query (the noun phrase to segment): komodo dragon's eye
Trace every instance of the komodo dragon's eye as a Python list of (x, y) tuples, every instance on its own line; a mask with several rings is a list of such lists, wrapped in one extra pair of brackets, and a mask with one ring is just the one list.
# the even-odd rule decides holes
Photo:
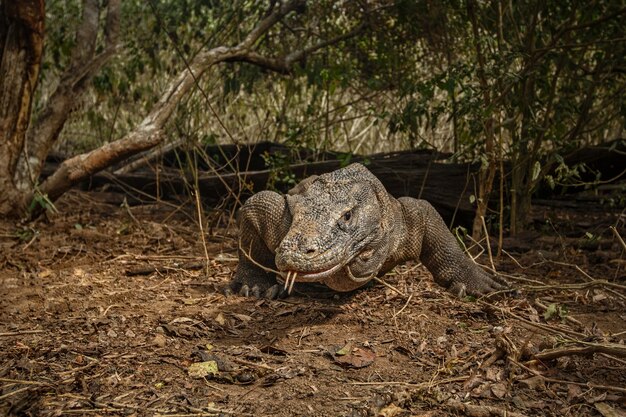
[(352, 217), (352, 210), (349, 210), (343, 214), (342, 218), (344, 222), (349, 222)]

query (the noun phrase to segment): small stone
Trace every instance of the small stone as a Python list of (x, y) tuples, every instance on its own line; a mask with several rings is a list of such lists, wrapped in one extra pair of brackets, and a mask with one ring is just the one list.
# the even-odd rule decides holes
[(164, 348), (166, 344), (166, 339), (164, 335), (159, 333), (155, 335), (152, 344), (160, 348)]

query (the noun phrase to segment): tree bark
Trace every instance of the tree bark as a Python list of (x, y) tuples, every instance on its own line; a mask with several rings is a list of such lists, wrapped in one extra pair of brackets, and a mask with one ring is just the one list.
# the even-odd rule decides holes
[(0, 191), (0, 217), (20, 210), (21, 194), (15, 184), (13, 175), (20, 155), (24, 148), (26, 134), (29, 124), (33, 95), (39, 75), (43, 48), (44, 21), (45, 15), (44, 0), (26, 0), (14, 1), (9, 0), (0, 2)]
[(105, 35), (105, 48), (101, 53), (95, 55), (99, 26), (99, 20), (102, 12), (99, 0), (83, 0), (82, 22), (77, 29), (76, 36), (76, 44), (71, 53), (70, 62), (60, 78), (59, 84), (47, 102), (45, 107), (34, 121), (27, 134), (27, 151), (22, 154), (15, 175), (17, 188), (24, 191), (30, 190), (35, 186), (41, 172), (45, 159), (58, 138), (65, 123), (71, 112), (72, 108), (88, 88), (93, 78), (102, 67), (114, 54), (118, 48), (117, 42), (119, 33), (120, 9), (120, 0), (108, 0), (107, 5), (107, 13), (104, 31)]

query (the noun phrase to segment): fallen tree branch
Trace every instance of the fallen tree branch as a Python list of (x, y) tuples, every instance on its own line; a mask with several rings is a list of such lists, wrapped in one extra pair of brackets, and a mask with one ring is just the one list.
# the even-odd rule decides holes
[(533, 354), (534, 359), (545, 361), (554, 359), (565, 356), (580, 355), (588, 355), (596, 353), (601, 353), (621, 357), (626, 357), (626, 346), (615, 343), (606, 343), (602, 344), (598, 343), (593, 343), (581, 341), (576, 341), (575, 344), (581, 344), (584, 346), (573, 346), (569, 345), (553, 349), (545, 350), (534, 355)]
[(626, 251), (626, 243), (621, 236), (614, 225), (609, 227), (613, 233), (620, 243), (624, 251)]
[(626, 395), (626, 388), (614, 386), (601, 385), (588, 382), (587, 383), (571, 381), (547, 377), (543, 375), (539, 372), (524, 365), (518, 362), (510, 357), (507, 357), (507, 361), (532, 374), (539, 377), (544, 381), (549, 383), (553, 383), (567, 385), (569, 384), (587, 388), (598, 389), (609, 391), (619, 392)]

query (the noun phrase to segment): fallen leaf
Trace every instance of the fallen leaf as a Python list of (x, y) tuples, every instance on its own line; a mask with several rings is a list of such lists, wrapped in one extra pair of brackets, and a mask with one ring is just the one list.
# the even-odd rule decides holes
[(393, 417), (403, 412), (404, 410), (394, 404), (390, 404), (379, 411), (378, 416), (379, 417)]
[(592, 301), (595, 302), (603, 301), (604, 300), (608, 298), (606, 294), (602, 293), (598, 293), (592, 297)]
[(352, 348), (352, 344), (350, 342), (343, 347), (335, 352), (335, 355), (339, 356), (343, 356), (348, 354), (351, 352)]
[(491, 386), (491, 391), (494, 396), (500, 399), (501, 399), (505, 396), (507, 392), (507, 388), (505, 384), (503, 383), (496, 383)]
[(41, 279), (43, 279), (48, 277), (53, 274), (51, 273), (54, 272), (50, 269), (46, 268), (39, 272), (38, 277)]
[(569, 384), (568, 387), (567, 401), (569, 402), (582, 396), (582, 390), (579, 385)]
[(531, 389), (545, 388), (545, 383), (543, 378), (539, 376), (535, 376), (522, 380), (518, 382), (526, 386)]
[(594, 404), (595, 408), (601, 413), (603, 417), (626, 417), (626, 412), (616, 409), (612, 407), (606, 403), (602, 402), (599, 402)]
[(355, 347), (347, 354), (340, 356), (339, 355), (334, 357), (335, 361), (342, 366), (346, 367), (359, 368), (365, 367), (370, 365), (375, 361), (376, 355), (371, 349), (366, 349)]
[(216, 316), (215, 320), (220, 326), (224, 326), (226, 322), (226, 320), (223, 314), (221, 312)]
[(480, 375), (476, 374), (472, 376), (464, 383), (463, 388), (463, 390), (467, 392), (471, 390), (485, 382), (483, 378)]
[(241, 321), (245, 323), (251, 321), (252, 319), (252, 317), (247, 315), (241, 314), (234, 314), (232, 315)]
[(501, 379), (501, 371), (499, 368), (495, 367), (492, 367), (488, 368), (485, 375), (485, 379), (494, 382), (500, 381)]
[(214, 361), (207, 361), (205, 362), (199, 362), (191, 364), (188, 369), (188, 373), (190, 377), (195, 378), (202, 378), (211, 375), (216, 375), (218, 372), (218, 364)]

